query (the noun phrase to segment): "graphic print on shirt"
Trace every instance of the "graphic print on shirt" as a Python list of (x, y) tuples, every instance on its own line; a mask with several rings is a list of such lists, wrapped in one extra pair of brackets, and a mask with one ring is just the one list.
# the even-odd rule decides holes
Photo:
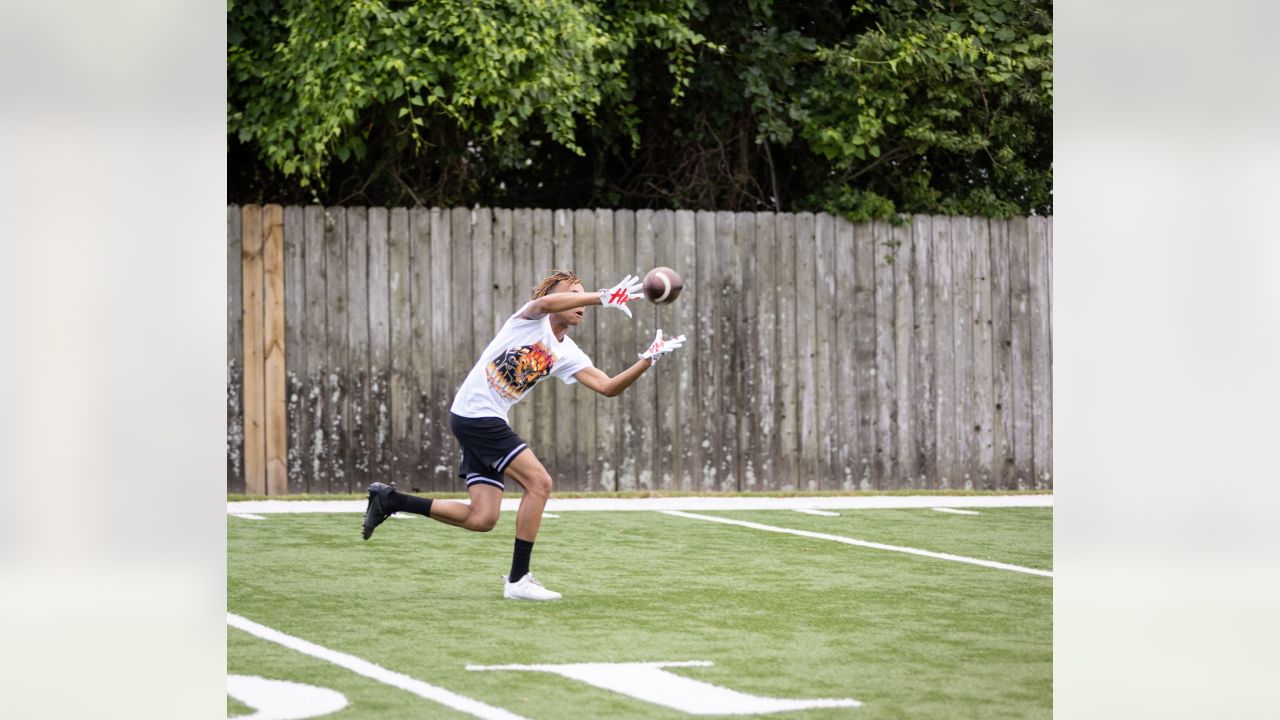
[(508, 349), (488, 364), (486, 371), (488, 382), (493, 389), (510, 400), (516, 400), (537, 382), (549, 374), (555, 361), (554, 356), (542, 342), (536, 342), (532, 345)]

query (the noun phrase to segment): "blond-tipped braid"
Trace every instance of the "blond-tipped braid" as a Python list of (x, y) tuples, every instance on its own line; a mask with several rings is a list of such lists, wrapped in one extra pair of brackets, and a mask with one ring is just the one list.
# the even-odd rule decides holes
[(560, 282), (564, 281), (568, 281), (572, 283), (582, 283), (582, 280), (573, 272), (569, 270), (552, 270), (550, 274), (538, 283), (533, 289), (531, 299), (535, 300), (548, 294), (553, 287)]

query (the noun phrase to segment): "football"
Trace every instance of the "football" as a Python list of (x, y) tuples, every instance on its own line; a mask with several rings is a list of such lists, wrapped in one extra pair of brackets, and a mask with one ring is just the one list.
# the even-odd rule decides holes
[(652, 303), (661, 304), (673, 302), (679, 295), (683, 288), (683, 280), (675, 271), (667, 267), (658, 267), (651, 270), (644, 278), (643, 287), (646, 296)]

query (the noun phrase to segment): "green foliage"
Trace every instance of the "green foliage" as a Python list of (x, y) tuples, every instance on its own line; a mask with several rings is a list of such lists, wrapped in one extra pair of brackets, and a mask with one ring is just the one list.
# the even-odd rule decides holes
[(856, 218), (887, 217), (904, 212), (1004, 215), (1052, 212), (1052, 17), (1048, 1), (981, 0), (950, 3), (893, 0), (775, 5), (769, 0), (631, 0), (588, 2), (556, 0), (394, 2), (373, 0), (349, 2), (248, 0), (228, 4), (228, 125), (231, 198), (375, 203), (662, 206), (726, 209), (828, 210)]

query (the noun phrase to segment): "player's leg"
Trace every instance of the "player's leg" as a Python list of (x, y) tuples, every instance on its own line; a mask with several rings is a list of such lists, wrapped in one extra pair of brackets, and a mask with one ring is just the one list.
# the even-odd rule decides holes
[(525, 448), (502, 468), (504, 474), (514, 479), (522, 485), (524, 493), (517, 512), (515, 545), (511, 570), (506, 579), (503, 596), (512, 599), (545, 600), (560, 599), (560, 594), (546, 589), (529, 571), (529, 564), (534, 542), (540, 527), (543, 510), (552, 488), (552, 478), (530, 448)]
[(470, 504), (455, 501), (437, 500), (433, 502), (429, 517), (444, 523), (479, 532), (489, 532), (496, 524), (500, 514), (500, 505), (503, 494), (503, 490), (490, 484), (477, 482), (468, 486)]

